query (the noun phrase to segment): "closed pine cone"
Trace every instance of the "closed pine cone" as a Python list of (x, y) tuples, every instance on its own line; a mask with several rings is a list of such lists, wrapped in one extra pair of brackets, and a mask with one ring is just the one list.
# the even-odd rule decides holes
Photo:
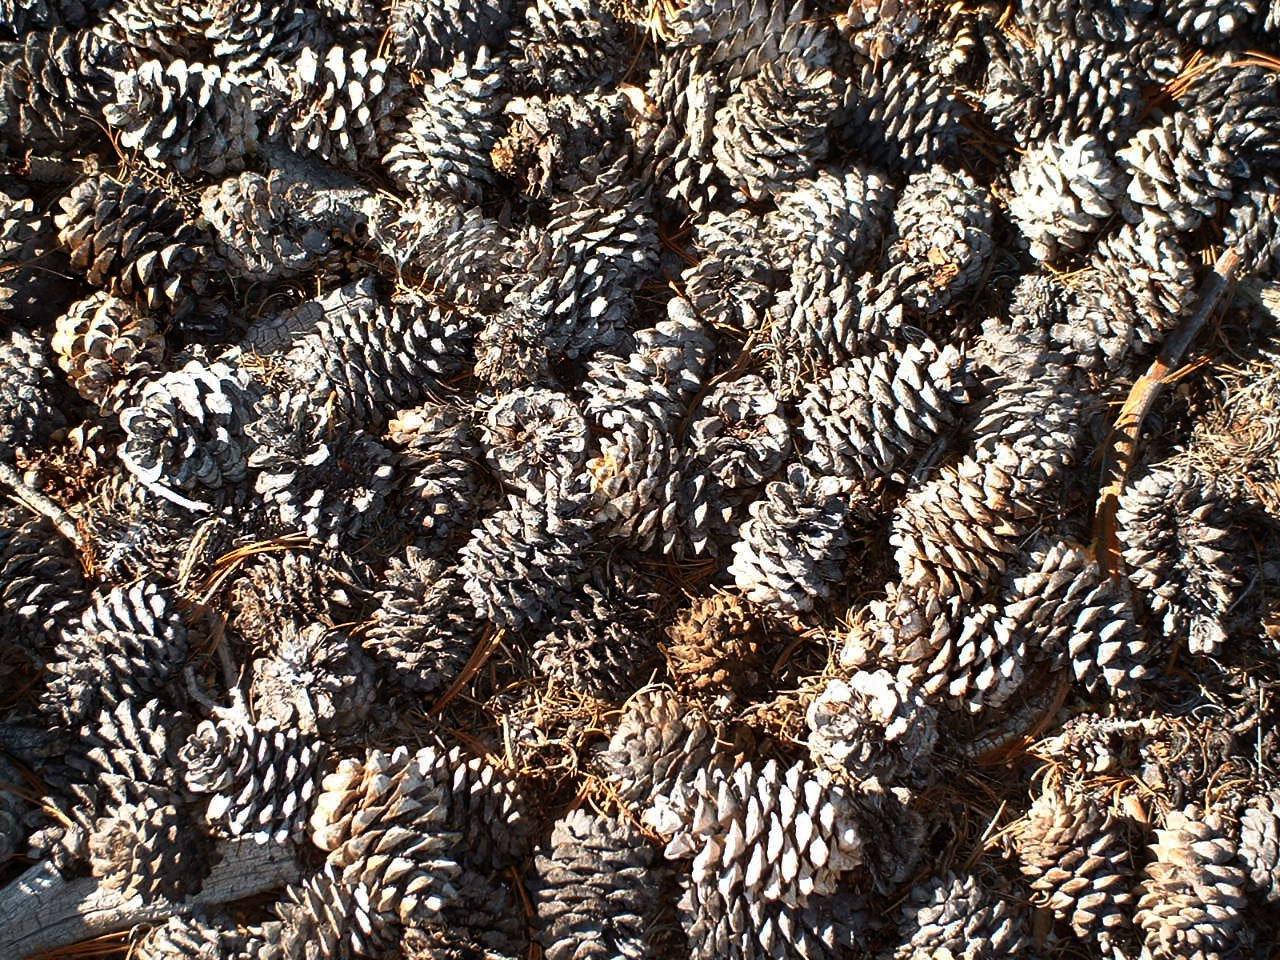
[(691, 605), (680, 612), (668, 630), (669, 642), (661, 646), (670, 670), (679, 685), (699, 691), (739, 690), (751, 684), (757, 677), (754, 668), (763, 634), (760, 622), (745, 601), (733, 595), (716, 593), (695, 599)]

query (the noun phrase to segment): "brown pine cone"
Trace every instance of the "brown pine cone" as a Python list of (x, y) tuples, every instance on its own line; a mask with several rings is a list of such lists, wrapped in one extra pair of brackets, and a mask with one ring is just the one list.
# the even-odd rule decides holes
[(671, 674), (679, 686), (690, 690), (710, 692), (739, 691), (757, 680), (755, 666), (763, 636), (762, 623), (745, 601), (733, 595), (717, 593), (695, 599), (689, 607), (681, 611), (668, 629), (669, 642), (661, 646)]

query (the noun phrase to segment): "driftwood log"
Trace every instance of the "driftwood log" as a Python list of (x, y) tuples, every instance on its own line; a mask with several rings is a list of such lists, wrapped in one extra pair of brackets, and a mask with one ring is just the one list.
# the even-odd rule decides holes
[(140, 897), (124, 898), (118, 892), (101, 886), (95, 878), (63, 879), (49, 860), (36, 864), (0, 892), (0, 960), (22, 960), (92, 938), (129, 929), (137, 925), (163, 922), (167, 917), (200, 908), (209, 909), (298, 881), (301, 872), (291, 848), (275, 845), (259, 845), (248, 837), (223, 844), (219, 849), (222, 858), (205, 880), (201, 892), (179, 903), (162, 900), (144, 903)]

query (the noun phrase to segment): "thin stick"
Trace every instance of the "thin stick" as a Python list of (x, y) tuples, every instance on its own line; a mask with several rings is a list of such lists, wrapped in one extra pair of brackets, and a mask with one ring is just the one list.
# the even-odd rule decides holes
[(1202, 286), (1196, 310), (1166, 340), (1159, 354), (1148, 369), (1133, 385), (1120, 411), (1113, 433), (1112, 445), (1106, 458), (1108, 481), (1100, 491), (1094, 522), (1094, 552), (1101, 567), (1111, 575), (1121, 571), (1121, 558), (1115, 527), (1119, 499), (1137, 456), (1138, 440), (1144, 420), (1171, 374), (1177, 368), (1184, 353), (1216, 310), (1230, 288), (1240, 264), (1240, 256), (1234, 249), (1227, 249), (1218, 259)]
[(489, 636), (481, 640), (474, 649), (466, 665), (455, 680), (428, 712), (432, 717), (438, 717), (452, 700), (460, 693), (490, 658), (499, 645), (505, 634), (505, 630), (497, 629)]
[(79, 549), (83, 546), (80, 533), (70, 515), (57, 504), (45, 495), (31, 488), (8, 462), (10, 452), (7, 448), (0, 446), (0, 481), (11, 488), (12, 496), (29, 509), (49, 519), (59, 531)]

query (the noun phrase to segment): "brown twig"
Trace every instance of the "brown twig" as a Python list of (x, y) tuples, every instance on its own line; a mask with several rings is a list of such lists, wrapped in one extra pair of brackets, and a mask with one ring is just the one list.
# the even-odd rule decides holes
[(490, 658), (499, 645), (506, 631), (495, 629), (478, 643), (465, 666), (450, 686), (428, 712), (431, 717), (438, 717), (453, 699), (459, 694)]
[(83, 546), (81, 534), (71, 516), (61, 507), (45, 495), (31, 488), (8, 462), (10, 451), (0, 446), (0, 482), (11, 488), (11, 495), (19, 502), (31, 510), (49, 519), (60, 533), (79, 549)]
[(1094, 521), (1094, 552), (1101, 567), (1111, 575), (1121, 570), (1120, 553), (1115, 526), (1119, 499), (1136, 458), (1138, 441), (1144, 420), (1164, 386), (1178, 366), (1182, 356), (1218, 307), (1230, 288), (1240, 264), (1239, 253), (1229, 248), (1218, 259), (1203, 283), (1195, 311), (1168, 336), (1159, 354), (1144, 374), (1133, 385), (1121, 408), (1113, 431), (1112, 444), (1105, 457), (1106, 484), (1100, 490)]

